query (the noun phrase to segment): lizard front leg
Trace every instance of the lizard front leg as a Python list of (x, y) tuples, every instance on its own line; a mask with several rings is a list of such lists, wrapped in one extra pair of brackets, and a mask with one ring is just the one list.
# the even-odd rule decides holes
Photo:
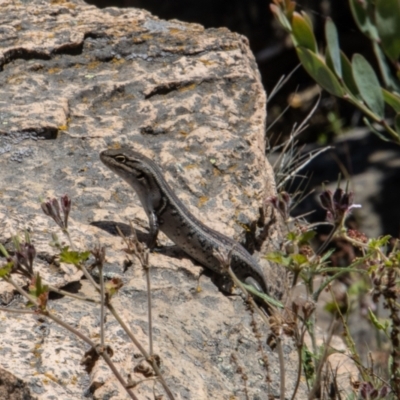
[(149, 235), (149, 239), (147, 244), (150, 251), (153, 251), (156, 246), (157, 237), (159, 232), (159, 225), (157, 216), (154, 211), (153, 211), (148, 214), (150, 230)]

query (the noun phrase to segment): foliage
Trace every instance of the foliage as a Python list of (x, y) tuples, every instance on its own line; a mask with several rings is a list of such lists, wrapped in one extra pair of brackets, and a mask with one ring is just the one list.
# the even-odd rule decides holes
[[(289, 271), (292, 277), (292, 288), (299, 284), (305, 288), (307, 302), (296, 297), (287, 308), (296, 322), (293, 326), (292, 335), (299, 349), (299, 356), (311, 399), (318, 393), (320, 398), (347, 398), (332, 395), (327, 388), (331, 388), (336, 385), (335, 374), (330, 375), (327, 360), (328, 353), (335, 351), (330, 345), (331, 332), (322, 346), (317, 345), (315, 328), (317, 324), (314, 304), (321, 301), (321, 295), (327, 291), (331, 293), (331, 301), (326, 301), (324, 309), (331, 314), (332, 319), (330, 333), (339, 322), (343, 328), (343, 338), (347, 346), (347, 351), (359, 371), (360, 380), (352, 382), (354, 392), (348, 395), (347, 399), (400, 399), (400, 304), (397, 300), (399, 292), (400, 264), (400, 245), (389, 236), (385, 236), (375, 239), (369, 239), (359, 232), (346, 228), (346, 219), (354, 207), (360, 206), (353, 203), (353, 193), (338, 187), (333, 194), (330, 190), (323, 191), (320, 196), (321, 205), (326, 211), (326, 219), (332, 226), (331, 233), (319, 249), (315, 250), (313, 231), (305, 223), (288, 217), (286, 210), (282, 205), (282, 197), (290, 204), (289, 195), (269, 199), (271, 203), (284, 219), (288, 229), (284, 250), (274, 252), (266, 255), (267, 259), (281, 265)], [(357, 313), (368, 322), (372, 331), (376, 333), (380, 352), (390, 347), (390, 361), (385, 372), (375, 370), (372, 359), (369, 365), (363, 361), (363, 355), (359, 353), (348, 322), (348, 317)], [(332, 265), (332, 258), (336, 252), (335, 246), (327, 250), (328, 246), (337, 245), (340, 240), (351, 244), (356, 250), (356, 255), (349, 259), (346, 265), (343, 261), (340, 266)], [(349, 283), (344, 297), (335, 295), (334, 287), (344, 276)], [(369, 297), (371, 305), (363, 310), (357, 309), (359, 299)], [(303, 340), (306, 332), (311, 339), (311, 346)], [(380, 315), (378, 305), (384, 306), (385, 316)], [(292, 323), (288, 318), (285, 323)]]
[[(324, 89), (333, 95), (349, 102), (361, 110), (365, 114), (364, 121), (374, 133), (384, 140), (392, 140), (400, 145), (400, 65), (398, 61), (400, 54), (400, 2), (396, 0), (349, 0), (353, 16), (359, 28), (370, 40), (378, 63), (383, 86), (381, 87), (378, 77), (373, 68), (363, 55), (355, 53), (350, 61), (344, 53), (340, 50), (337, 30), (333, 20), (327, 19), (325, 27), (326, 48), (324, 54), (318, 50), (311, 20), (307, 14), (303, 12), (299, 13), (295, 11), (296, 2), (288, 0), (274, 0), (270, 7), (275, 17), (291, 36), (301, 63), (310, 76)], [(377, 124), (388, 133), (384, 135), (371, 124)], [(391, 125), (386, 115), (396, 115)], [(386, 114), (385, 109), (390, 109)]]
[[(154, 375), (163, 387), (169, 399), (173, 400), (174, 396), (163, 378), (156, 360), (157, 355), (153, 354), (152, 335), (150, 334), (150, 343), (151, 354), (149, 354), (137, 339), (112, 305), (112, 299), (119, 291), (123, 285), (121, 279), (116, 277), (105, 283), (103, 276), (103, 269), (106, 253), (104, 247), (98, 246), (91, 250), (81, 251), (75, 250), (68, 229), (68, 221), (72, 202), (68, 195), (64, 195), (59, 199), (53, 198), (41, 203), (42, 211), (55, 222), (69, 241), (70, 246), (62, 246), (55, 234), (51, 243), (58, 253), (54, 256), (61, 262), (73, 265), (79, 269), (94, 288), (100, 298), (92, 298), (74, 294), (45, 283), (39, 273), (35, 273), (33, 268), (36, 255), (36, 248), (31, 242), (29, 234), (25, 231), (25, 242), (15, 235), (12, 239), (14, 250), (9, 252), (0, 243), (0, 252), (6, 259), (6, 263), (0, 264), (0, 278), (10, 284), (27, 300), (26, 307), (30, 309), (32, 314), (38, 314), (49, 319), (75, 335), (91, 347), (85, 355), (86, 370), (92, 369), (94, 361), (102, 357), (131, 399), (138, 400), (137, 396), (132, 392), (132, 387), (140, 383), (128, 383), (123, 375), (115, 366), (111, 358), (113, 354), (112, 348), (105, 341), (105, 308), (115, 318), (135, 346), (143, 355), (144, 362), (149, 364), (151, 369), (150, 375)], [(74, 326), (67, 323), (47, 306), (50, 291), (84, 302), (98, 303), (100, 308), (100, 343), (95, 343), (92, 338), (81, 332)], [(100, 278), (100, 284), (96, 283), (88, 270), (87, 262), (92, 258), (91, 269), (98, 267)], [(13, 273), (19, 274), (29, 279), (28, 291), (13, 279)], [(135, 250), (131, 253), (142, 259), (147, 259), (144, 255), (138, 253), (146, 251), (135, 241)], [(16, 309), (0, 307), (2, 312), (27, 313), (25, 309)]]

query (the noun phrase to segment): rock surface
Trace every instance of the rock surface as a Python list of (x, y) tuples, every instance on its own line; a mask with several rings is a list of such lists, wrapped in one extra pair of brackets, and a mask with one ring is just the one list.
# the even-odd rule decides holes
[[(162, 168), (167, 180), (194, 215), (211, 227), (242, 242), (267, 197), (275, 194), (272, 171), (264, 157), (265, 96), (255, 62), (245, 38), (224, 29), (209, 29), (177, 21), (162, 21), (142, 10), (109, 8), (101, 10), (79, 1), (6, 1), (0, 3), (0, 168), (2, 177), (0, 189), (0, 243), (11, 249), (12, 236), (28, 230), (38, 253), (34, 266), (46, 282), (61, 288), (72, 282), (80, 282), (82, 294), (90, 295), (90, 288), (79, 272), (67, 264), (56, 265), (50, 257), (56, 252), (49, 244), (53, 231), (65, 240), (52, 221), (41, 213), (39, 199), (68, 193), (73, 199), (69, 228), (74, 245), (81, 251), (102, 243), (107, 249), (107, 272), (113, 271), (124, 280), (124, 286), (115, 300), (115, 306), (142, 344), (147, 347), (148, 337), (146, 279), (136, 259), (126, 274), (121, 273), (125, 257), (121, 240), (115, 233), (115, 227), (135, 218), (139, 231), (146, 231), (147, 218), (132, 190), (101, 164), (97, 155), (102, 149), (127, 145), (153, 158)], [(151, 255), (154, 351), (161, 357), (164, 376), (177, 399), (265, 398), (280, 394), (278, 356), (264, 343), (268, 330), (258, 317), (253, 317), (240, 296), (228, 296), (220, 292), (207, 271), (200, 279), (201, 292), (196, 289), (202, 269), (160, 234), (160, 244), (169, 246), (165, 251)], [(80, 399), (91, 392), (96, 399), (128, 397), (106, 365), (99, 361), (89, 374), (79, 364), (88, 345), (48, 320), (31, 316), (2, 313), (1, 317), (0, 366), (22, 379), (36, 398)], [(50, 309), (95, 341), (99, 340), (99, 311), (97, 306), (64, 298), (50, 300)], [(130, 373), (135, 381), (144, 377), (133, 372), (137, 352), (113, 318), (107, 315), (106, 339), (112, 346), (117, 367), (125, 377)], [(261, 260), (272, 296), (281, 297), (285, 290), (285, 272)], [(262, 253), (278, 246), (281, 237), (280, 228), (271, 223), (267, 240), (254, 246)], [(289, 340), (285, 347), (287, 376), (296, 377), (296, 354)], [(139, 399), (153, 398), (154, 381), (149, 380), (132, 389)], [(10, 287), (3, 283), (0, 289), (2, 303), (9, 303), (15, 295)], [(261, 334), (260, 341), (253, 328), (254, 318)], [(291, 392), (294, 382), (288, 377), (287, 393)], [(158, 383), (155, 392), (164, 393)]]

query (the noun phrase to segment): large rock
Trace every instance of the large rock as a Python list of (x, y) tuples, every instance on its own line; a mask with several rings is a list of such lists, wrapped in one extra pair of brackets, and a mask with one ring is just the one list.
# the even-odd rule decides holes
[[(142, 10), (109, 8), (101, 10), (79, 1), (6, 1), (0, 3), (0, 165), (1, 173), (0, 242), (9, 248), (12, 236), (28, 230), (39, 254), (34, 265), (46, 282), (59, 287), (80, 281), (81, 273), (68, 265), (54, 265), (51, 257), (56, 251), (49, 245), (51, 232), (58, 232), (53, 222), (41, 213), (39, 199), (67, 193), (74, 199), (69, 225), (72, 241), (79, 250), (88, 249), (99, 243), (107, 247), (107, 270), (118, 274), (125, 284), (113, 303), (144, 347), (148, 341), (146, 281), (136, 259), (126, 274), (122, 273), (124, 245), (113, 230), (116, 223), (125, 223), (134, 218), (140, 231), (146, 231), (147, 219), (138, 199), (130, 188), (101, 164), (98, 155), (103, 148), (127, 145), (153, 158), (161, 167), (172, 187), (194, 215), (211, 227), (239, 240), (249, 239), (259, 212), (267, 197), (275, 194), (272, 171), (264, 157), (265, 109), (266, 99), (254, 59), (246, 39), (225, 29), (209, 29), (177, 21), (162, 21)], [(164, 376), (177, 399), (267, 398), (267, 394), (280, 394), (278, 357), (265, 343), (268, 327), (250, 313), (240, 296), (229, 296), (219, 291), (208, 272), (200, 278), (201, 291), (195, 290), (203, 268), (173, 246), (163, 252), (151, 254), (154, 349), (161, 358)], [(98, 361), (89, 375), (79, 363), (88, 346), (60, 327), (44, 319), (15, 314), (1, 314), (0, 365), (27, 383), (32, 395), (40, 398), (81, 399), (90, 389), (96, 398), (126, 398), (125, 393), (104, 363)], [(49, 307), (57, 315), (98, 342), (99, 307), (65, 298), (51, 300)], [(114, 351), (113, 359), (124, 377), (130, 373), (138, 381), (143, 375), (133, 373), (137, 352), (113, 318), (107, 315), (106, 339)], [(286, 287), (284, 271), (261, 260), (272, 296), (281, 297)], [(281, 232), (268, 212), (271, 222), (266, 240), (247, 241), (261, 253), (279, 245)], [(285, 347), (287, 375), (296, 376), (296, 355), (289, 342)], [(147, 381), (132, 389), (139, 398), (153, 398), (153, 381)], [(14, 292), (3, 282), (0, 290), (3, 303), (11, 302)], [(85, 281), (81, 281), (83, 294), (93, 294)], [(261, 336), (259, 341), (252, 324), (254, 318)], [(172, 245), (165, 236), (160, 235), (160, 244)], [(289, 380), (287, 394), (293, 387), (293, 381)], [(156, 384), (156, 393), (162, 392), (161, 386)]]

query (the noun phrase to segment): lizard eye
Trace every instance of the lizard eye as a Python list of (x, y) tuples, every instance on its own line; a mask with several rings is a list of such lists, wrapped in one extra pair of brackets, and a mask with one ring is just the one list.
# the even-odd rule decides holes
[(125, 163), (126, 159), (126, 157), (122, 155), (117, 155), (116, 157), (115, 155), (115, 160), (120, 163)]

